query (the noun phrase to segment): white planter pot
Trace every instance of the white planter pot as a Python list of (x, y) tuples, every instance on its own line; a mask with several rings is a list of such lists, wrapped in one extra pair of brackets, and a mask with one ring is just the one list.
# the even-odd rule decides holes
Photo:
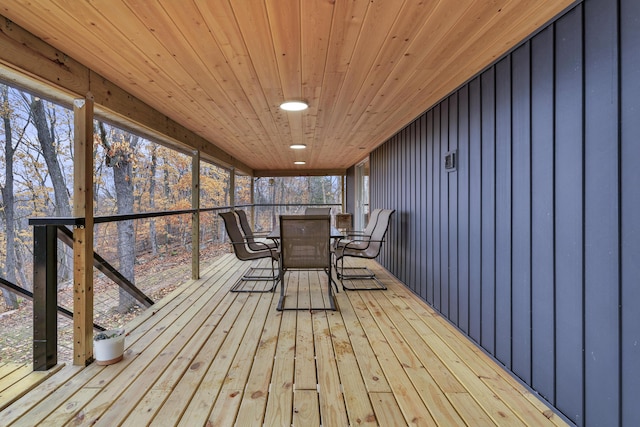
[(125, 339), (125, 333), (124, 329), (117, 329), (113, 330), (108, 330), (96, 335), (105, 334), (111, 338), (95, 340), (95, 336), (93, 341), (94, 349), (94, 357), (98, 365), (109, 365), (117, 362), (123, 359)]

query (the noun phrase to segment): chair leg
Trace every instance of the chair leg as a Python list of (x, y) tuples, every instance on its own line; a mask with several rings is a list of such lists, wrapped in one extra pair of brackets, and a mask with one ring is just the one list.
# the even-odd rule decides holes
[(284, 310), (285, 290), (284, 274), (284, 270), (279, 266), (279, 274), (280, 290), (280, 294), (278, 303), (276, 309), (278, 311), (282, 311)]
[(337, 284), (334, 283), (332, 276), (331, 267), (329, 267), (329, 268), (325, 270), (327, 274), (328, 282), (327, 284), (328, 288), (328, 296), (330, 304), (330, 309), (334, 311), (336, 311), (335, 301), (334, 296), (332, 290), (332, 284), (335, 284), (336, 290), (336, 294), (338, 291)]
[[(342, 284), (343, 290), (386, 290), (387, 288), (375, 275), (368, 267), (349, 267), (349, 269), (356, 270), (362, 270), (364, 273), (356, 274), (344, 274), (344, 257), (341, 257), (336, 260), (336, 268), (337, 276), (340, 280)], [(350, 287), (345, 285), (345, 281), (350, 281), (353, 280), (372, 280), (376, 285), (369, 287)], [(340, 269), (338, 266), (338, 262), (340, 262)]]
[[(273, 292), (277, 285), (280, 276), (275, 274), (274, 259), (270, 260), (272, 264), (271, 268), (263, 267), (250, 267), (248, 271), (239, 278), (230, 290), (231, 292), (244, 293), (264, 293)], [(265, 281), (273, 281), (272, 287), (267, 289), (261, 289), (257, 290), (251, 289), (245, 289), (241, 287), (244, 283), (251, 281), (256, 281), (260, 282)], [(271, 270), (271, 276), (266, 276), (255, 274), (253, 272)]]
[(333, 293), (332, 282), (336, 287), (337, 292), (337, 283), (336, 285), (332, 278), (331, 268), (329, 268), (324, 270), (327, 274), (328, 280), (327, 287), (328, 285), (328, 291), (329, 307), (292, 307), (290, 308), (284, 307), (284, 302), (286, 297), (285, 293), (284, 276), (284, 271), (280, 268), (280, 295), (278, 303), (276, 309), (278, 311), (295, 311), (306, 310), (310, 311), (315, 310), (325, 310), (329, 309), (333, 311), (337, 310)]

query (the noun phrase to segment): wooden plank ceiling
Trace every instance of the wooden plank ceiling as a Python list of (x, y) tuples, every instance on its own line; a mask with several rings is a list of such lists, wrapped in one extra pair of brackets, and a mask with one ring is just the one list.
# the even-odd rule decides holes
[[(1, 14), (238, 159), (256, 171), (342, 169), (351, 166), (448, 93), (478, 72), (570, 5), (575, 0), (312, 0), (0, 0)], [(286, 113), (278, 105), (289, 99), (305, 99), (311, 107), (306, 111)], [(289, 149), (291, 143), (307, 144), (307, 149), (296, 151)], [(295, 160), (306, 160), (305, 166), (293, 166)]]

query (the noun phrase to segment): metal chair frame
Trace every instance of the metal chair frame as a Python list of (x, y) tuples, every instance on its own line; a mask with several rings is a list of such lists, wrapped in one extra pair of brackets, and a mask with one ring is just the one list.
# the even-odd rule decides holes
[[(336, 274), (341, 281), (344, 290), (386, 290), (387, 288), (368, 267), (348, 267), (346, 269), (362, 271), (362, 273), (350, 274), (345, 274), (344, 258), (347, 257), (374, 259), (378, 256), (387, 231), (391, 217), (395, 210), (383, 209), (373, 211), (366, 230), (371, 230), (369, 234), (349, 234), (349, 240), (339, 239), (336, 243), (334, 251)], [(372, 280), (376, 285), (369, 287), (347, 287), (344, 282), (350, 280)], [(375, 220), (375, 224), (371, 223)]]
[[(231, 292), (265, 293), (274, 291), (280, 278), (280, 274), (276, 273), (275, 262), (280, 258), (277, 249), (269, 247), (267, 244), (257, 241), (253, 241), (253, 247), (261, 248), (257, 250), (252, 249), (248, 238), (243, 234), (238, 217), (234, 212), (226, 212), (218, 214), (223, 218), (226, 230), (237, 258), (243, 261), (252, 261), (267, 258), (271, 258), (271, 268), (261, 267), (250, 267), (234, 284), (231, 289)], [(242, 286), (248, 281), (273, 281), (273, 285), (267, 289), (247, 289)], [(271, 270), (271, 276), (266, 276), (256, 273), (265, 270)]]

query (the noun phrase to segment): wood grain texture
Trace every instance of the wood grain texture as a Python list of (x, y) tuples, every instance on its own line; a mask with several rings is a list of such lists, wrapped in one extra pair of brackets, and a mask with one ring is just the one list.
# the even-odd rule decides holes
[[(112, 366), (64, 367), (21, 396), (17, 394), (0, 415), (3, 425), (67, 424), (72, 425), (117, 425), (132, 426), (159, 423), (163, 425), (376, 425), (562, 425), (562, 420), (438, 314), (374, 262), (366, 262), (387, 285), (388, 291), (341, 292), (335, 296), (340, 311), (276, 312), (277, 293), (254, 294), (229, 293), (229, 289), (245, 266), (229, 253), (205, 268), (201, 279), (189, 282), (129, 325), (124, 360)], [(309, 301), (309, 287), (319, 287), (318, 272), (290, 272), (290, 277), (304, 276), (304, 287), (289, 287), (289, 293), (302, 289)], [(5, 378), (17, 369), (0, 365), (0, 374)]]
[[(17, 0), (0, 5), (0, 13), (12, 21), (0, 35), (0, 62), (77, 95), (86, 93), (89, 71), (98, 74), (160, 113), (153, 126), (163, 127), (161, 117), (165, 116), (252, 170), (290, 170), (300, 154), (289, 150), (290, 143), (307, 143), (306, 165), (294, 171), (346, 169), (430, 107), (572, 4), (573, 0), (398, 1), (268, 1), (226, 0), (207, 2), (196, 0), (147, 2), (136, 0), (74, 2), (67, 0)], [(303, 113), (286, 113), (278, 108), (285, 99), (305, 99), (311, 107)], [(4, 35), (19, 26), (37, 37), (25, 44)], [(202, 143), (192, 137), (186, 145)]]

